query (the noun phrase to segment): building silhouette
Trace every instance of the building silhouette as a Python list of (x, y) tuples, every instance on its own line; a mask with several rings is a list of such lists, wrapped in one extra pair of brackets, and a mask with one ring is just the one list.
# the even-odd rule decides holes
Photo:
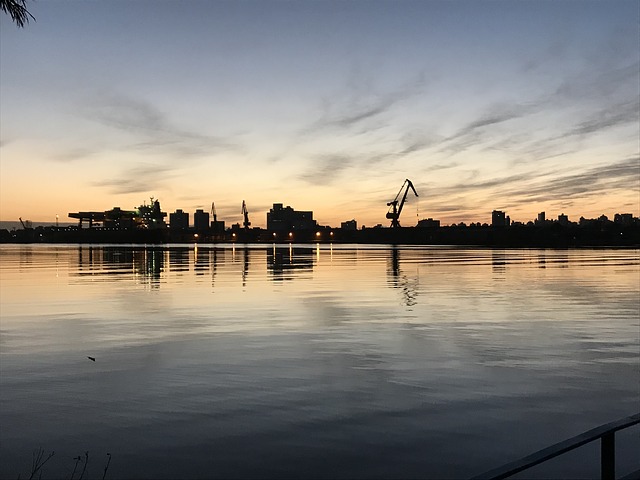
[(509, 226), (508, 225), (508, 218), (503, 211), (494, 210), (492, 213), (492, 226), (497, 227)]
[(204, 231), (209, 229), (209, 213), (201, 209), (197, 209), (194, 215), (194, 229), (197, 231)]
[(428, 218), (426, 219), (422, 219), (418, 221), (417, 226), (417, 227), (424, 228), (436, 228), (440, 227), (440, 220), (436, 220), (432, 218)]
[(341, 222), (341, 228), (342, 230), (351, 231), (356, 231), (357, 229), (357, 222), (354, 218), (352, 220)]
[(225, 230), (225, 221), (215, 220), (216, 221), (211, 221), (211, 229), (213, 234), (218, 235), (224, 234)]
[(189, 227), (189, 213), (185, 212), (181, 209), (177, 209), (177, 210), (169, 215), (170, 219), (170, 228), (175, 231), (180, 230), (187, 230)]
[(568, 216), (562, 213), (563, 214), (558, 215), (558, 223), (563, 226), (567, 226), (569, 223)]
[(614, 223), (627, 226), (633, 225), (634, 221), (634, 216), (630, 213), (621, 214), (617, 212), (614, 216)]
[(317, 228), (317, 224), (313, 217), (313, 211), (295, 211), (291, 206), (283, 207), (283, 203), (274, 203), (272, 208), (267, 214), (267, 230), (274, 232), (279, 232), (295, 230), (308, 230)]

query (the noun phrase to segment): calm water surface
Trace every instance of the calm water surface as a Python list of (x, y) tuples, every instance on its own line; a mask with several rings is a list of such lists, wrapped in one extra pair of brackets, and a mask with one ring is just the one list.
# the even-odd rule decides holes
[[(34, 448), (57, 452), (44, 469), (42, 478), (70, 478), (77, 456), (90, 452), (85, 478), (102, 478), (107, 452), (113, 456), (106, 478), (291, 477), (322, 478), (466, 478), (596, 426), (638, 412), (640, 403), (640, 263), (638, 250), (512, 250), (338, 246), (209, 247), (31, 246), (1, 245), (0, 250), (1, 311), (0, 362), (0, 477), (28, 478)], [(598, 477), (599, 447), (596, 443), (529, 472), (524, 477)], [(637, 426), (618, 435), (618, 474), (636, 469), (640, 435)]]

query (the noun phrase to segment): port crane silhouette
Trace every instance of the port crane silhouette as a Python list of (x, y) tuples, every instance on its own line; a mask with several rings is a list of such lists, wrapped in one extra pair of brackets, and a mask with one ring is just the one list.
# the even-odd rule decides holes
[(248, 214), (249, 214), (245, 201), (243, 199), (242, 206), (242, 213), (244, 217), (243, 224), (245, 230), (248, 230), (251, 224)]
[[(405, 179), (405, 181), (400, 189), (398, 193), (393, 201), (387, 203), (387, 206), (391, 207), (386, 215), (386, 219), (391, 219), (391, 227), (396, 228), (400, 227), (399, 218), (408, 194), (410, 189), (412, 190), (416, 197), (419, 197), (412, 183), (409, 179)], [(402, 194), (401, 201), (399, 199)], [(404, 189), (404, 195), (402, 193)]]

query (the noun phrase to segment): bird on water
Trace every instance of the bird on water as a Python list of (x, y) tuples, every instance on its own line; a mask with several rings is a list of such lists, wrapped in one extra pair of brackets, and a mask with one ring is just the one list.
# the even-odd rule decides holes
[(96, 361), (95, 357), (87, 356), (88, 359), (94, 362)]

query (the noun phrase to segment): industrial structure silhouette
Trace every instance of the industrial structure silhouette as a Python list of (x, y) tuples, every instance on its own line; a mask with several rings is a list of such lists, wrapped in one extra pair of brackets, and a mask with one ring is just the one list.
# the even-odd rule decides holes
[(391, 222), (387, 228), (380, 224), (369, 228), (362, 226), (359, 230), (356, 219), (344, 221), (338, 228), (319, 225), (313, 217), (313, 211), (301, 211), (277, 202), (266, 214), (266, 229), (251, 226), (247, 203), (243, 199), (241, 207), (242, 224), (236, 223), (227, 228), (224, 220), (218, 220), (214, 201), (209, 212), (199, 209), (195, 211), (191, 223), (189, 213), (179, 208), (169, 215), (162, 211), (159, 200), (152, 197), (149, 204), (144, 203), (134, 210), (122, 210), (119, 206), (105, 211), (83, 211), (69, 213), (69, 217), (78, 220), (77, 226), (56, 226), (33, 228), (29, 222), (22, 222), (22, 230), (0, 230), (0, 242), (151, 243), (209, 243), (228, 242), (255, 243), (318, 243), (323, 242), (440, 245), (465, 245), (518, 247), (621, 246), (640, 246), (640, 220), (629, 213), (616, 213), (612, 222), (604, 215), (595, 220), (582, 218), (577, 222), (571, 222), (563, 212), (554, 220), (548, 220), (545, 212), (540, 212), (536, 220), (525, 223), (514, 221), (502, 210), (491, 211), (491, 223), (459, 224), (444, 227), (434, 218), (420, 219), (415, 226), (401, 226), (400, 217), (410, 191), (417, 197), (418, 193), (410, 180), (406, 179), (394, 199), (386, 203), (389, 209), (385, 217)]

